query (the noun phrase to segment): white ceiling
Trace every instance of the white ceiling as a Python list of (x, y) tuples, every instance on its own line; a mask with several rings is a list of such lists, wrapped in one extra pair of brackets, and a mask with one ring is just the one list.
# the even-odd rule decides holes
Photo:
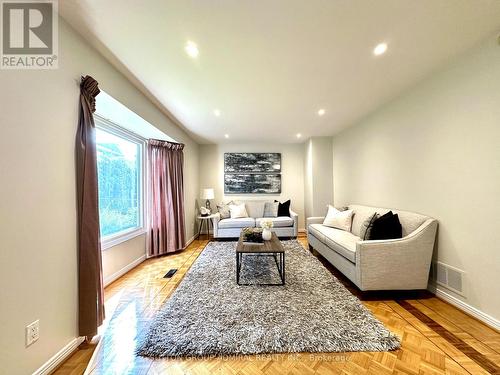
[[(417, 82), (484, 38), (500, 30), (500, 0), (258, 0), (254, 1), (230, 0), (180, 0), (176, 1), (154, 0), (64, 0), (58, 5), (61, 15), (124, 73), (146, 90), (201, 143), (251, 141), (298, 142), (310, 136), (331, 135), (350, 125)], [(183, 50), (187, 40), (196, 42), (200, 52), (197, 59), (190, 58)], [(389, 46), (386, 55), (375, 57), (372, 53), (374, 46), (384, 40)], [(324, 107), (326, 114), (319, 118), (317, 110)], [(220, 109), (221, 117), (214, 116), (214, 108)], [(300, 140), (295, 137), (296, 132), (303, 134)]]

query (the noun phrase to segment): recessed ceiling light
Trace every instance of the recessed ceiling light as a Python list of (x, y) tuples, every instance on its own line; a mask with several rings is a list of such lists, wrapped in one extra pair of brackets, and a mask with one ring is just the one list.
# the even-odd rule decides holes
[(224, 136), (226, 139), (229, 138), (229, 134), (225, 134)]
[(213, 112), (216, 117), (219, 117), (221, 115), (221, 111), (218, 109), (214, 109), (214, 110)]
[(385, 43), (378, 43), (374, 49), (373, 48), (373, 53), (375, 56), (379, 56), (385, 53), (387, 50), (388, 45)]
[(296, 136), (297, 138), (301, 138), (302, 136), (302, 134), (301, 133), (297, 133)]
[(325, 109), (319, 109), (317, 113), (318, 113), (319, 116), (323, 116), (325, 113)]
[(191, 57), (194, 58), (198, 57), (199, 53), (198, 47), (197, 47), (196, 43), (192, 42), (193, 41), (188, 41), (186, 44), (185, 49), (186, 53)]

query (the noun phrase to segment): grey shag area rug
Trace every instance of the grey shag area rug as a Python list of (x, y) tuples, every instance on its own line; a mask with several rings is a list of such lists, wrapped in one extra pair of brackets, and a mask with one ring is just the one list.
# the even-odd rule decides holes
[[(385, 328), (360, 301), (347, 290), (314, 256), (304, 249), (297, 240), (282, 241), (286, 254), (286, 286), (237, 286), (235, 279), (235, 242), (210, 242), (188, 272), (169, 300), (163, 305), (151, 324), (137, 351), (139, 355), (155, 357), (231, 355), (264, 353), (309, 352), (389, 351), (400, 347), (399, 339)], [(281, 282), (273, 257), (244, 256), (240, 283)]]

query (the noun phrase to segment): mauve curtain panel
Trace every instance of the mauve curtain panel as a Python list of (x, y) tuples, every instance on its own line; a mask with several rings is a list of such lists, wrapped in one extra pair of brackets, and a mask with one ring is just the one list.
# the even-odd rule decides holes
[(185, 245), (184, 206), (183, 175), (183, 144), (150, 139), (148, 143), (148, 157), (150, 176), (150, 213), (148, 235), (148, 258), (184, 249)]
[(78, 222), (78, 288), (79, 310), (79, 334), (89, 339), (97, 334), (97, 330), (104, 320), (104, 309), (103, 284), (98, 201), (97, 157), (96, 152), (95, 127), (93, 115), (95, 108), (95, 98), (100, 92), (97, 81), (88, 75), (81, 78), (80, 89), (80, 98), (78, 128), (76, 139), (76, 158)]

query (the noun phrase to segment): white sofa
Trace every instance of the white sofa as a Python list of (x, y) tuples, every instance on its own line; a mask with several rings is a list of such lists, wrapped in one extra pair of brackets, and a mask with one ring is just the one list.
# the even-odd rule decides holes
[(220, 239), (225, 238), (238, 238), (243, 227), (260, 227), (260, 221), (265, 219), (268, 220), (272, 220), (274, 224), (272, 231), (275, 232), (278, 237), (297, 237), (298, 229), (298, 215), (290, 209), (290, 216), (281, 216), (273, 218), (263, 218), (265, 203), (271, 201), (257, 200), (238, 200), (238, 202), (244, 203), (249, 217), (245, 218), (231, 219), (232, 218), (221, 219), (220, 213), (215, 213), (213, 220), (213, 232), (214, 238)]
[(309, 245), (324, 257), (363, 291), (374, 290), (398, 290), (427, 289), (428, 279), (438, 223), (435, 219), (420, 214), (392, 209), (392, 213), (397, 213), (402, 227), (403, 238), (387, 240), (363, 240), (359, 237), (362, 224), (373, 213), (385, 214), (390, 209), (356, 205), (347, 206), (354, 211), (350, 233), (322, 225), (324, 217), (313, 217), (307, 218), (307, 228)]

